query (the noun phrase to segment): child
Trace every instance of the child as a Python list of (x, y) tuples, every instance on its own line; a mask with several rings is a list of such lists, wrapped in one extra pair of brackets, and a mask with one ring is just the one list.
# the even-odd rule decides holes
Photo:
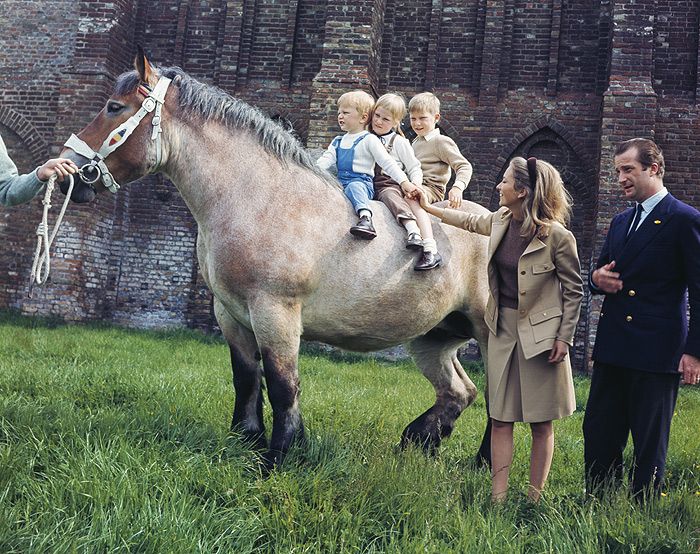
[(433, 93), (425, 92), (416, 95), (409, 101), (409, 109), (411, 126), (418, 136), (414, 140), (412, 144), (416, 157), (420, 160), (424, 178), (423, 186), (427, 193), (427, 198), (430, 203), (435, 203), (444, 199), (446, 186), (451, 176), (450, 168), (456, 172), (456, 179), (448, 195), (451, 208), (460, 208), (462, 200), (462, 194), (472, 177), (472, 167), (469, 161), (463, 157), (454, 141), (448, 137), (440, 134), (440, 130), (435, 127), (440, 118), (440, 101)]
[(411, 181), (408, 186), (402, 187), (383, 172), (376, 165), (374, 179), (375, 197), (386, 205), (397, 220), (407, 231), (407, 248), (422, 249), (426, 253), (413, 268), (418, 271), (429, 270), (439, 266), (441, 261), (432, 232), (432, 226), (428, 215), (412, 197), (418, 187), (422, 184), (423, 176), (420, 163), (416, 157), (409, 142), (400, 130), (400, 123), (407, 113), (404, 99), (398, 95), (389, 93), (380, 97), (375, 104), (372, 114), (370, 130), (379, 137), (386, 149), (410, 177)]
[(317, 161), (317, 166), (325, 170), (336, 165), (340, 182), (360, 219), (350, 230), (353, 235), (361, 239), (370, 240), (376, 237), (376, 232), (372, 223), (372, 215), (370, 202), (374, 195), (373, 179), (375, 163), (380, 165), (391, 177), (403, 187), (411, 185), (407, 177), (395, 161), (386, 151), (378, 137), (365, 130), (375, 101), (367, 92), (356, 90), (343, 94), (338, 100), (338, 122), (345, 135), (336, 137)]

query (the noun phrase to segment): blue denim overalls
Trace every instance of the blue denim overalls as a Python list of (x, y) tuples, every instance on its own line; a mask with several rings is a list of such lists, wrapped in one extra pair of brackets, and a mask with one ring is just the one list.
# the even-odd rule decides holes
[(370, 201), (374, 195), (373, 176), (368, 174), (353, 172), (353, 165), (354, 155), (356, 147), (370, 132), (366, 132), (356, 139), (349, 149), (340, 147), (342, 136), (337, 136), (332, 143), (336, 151), (336, 162), (338, 173), (338, 178), (344, 188), (345, 195), (349, 198), (357, 214), (362, 208), (371, 212)]

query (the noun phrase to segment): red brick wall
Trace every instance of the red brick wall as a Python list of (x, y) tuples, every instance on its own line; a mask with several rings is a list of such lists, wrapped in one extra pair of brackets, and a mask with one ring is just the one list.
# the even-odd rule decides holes
[[(362, 88), (376, 94), (397, 90), (408, 98), (421, 90), (434, 90), (442, 100), (443, 127), (476, 167), (467, 197), (494, 208), (493, 189), (512, 155), (531, 155), (548, 159), (559, 167), (576, 203), (571, 227), (577, 237), (585, 277), (598, 252), (610, 218), (624, 207), (610, 164), (615, 142), (637, 135), (653, 136), (666, 151), (667, 185), (676, 196), (700, 207), (700, 167), (695, 163), (700, 123), (698, 69), (700, 10), (697, 3), (662, 0), (440, 0), (181, 0), (100, 2), (44, 0), (6, 0), (0, 3), (0, 71), (0, 130), (20, 168), (25, 172), (58, 150), (69, 134), (83, 127), (103, 105), (117, 75), (131, 66), (136, 43), (142, 44), (157, 65), (179, 65), (199, 79), (218, 86), (276, 116), (288, 119), (307, 146), (322, 149), (336, 133), (335, 99), (350, 88)], [(9, 246), (0, 255), (0, 306), (75, 319), (102, 319), (135, 326), (185, 325), (212, 329), (211, 299), (197, 270), (195, 254), (196, 226), (175, 188), (157, 175), (126, 187), (116, 196), (104, 195), (91, 207), (72, 206), (55, 250), (52, 284), (27, 301), (24, 295), (40, 202), (2, 211), (0, 230)], [(587, 298), (576, 341), (576, 365), (584, 368), (595, 329), (598, 301)], [(55, 21), (68, 22), (57, 33)]]

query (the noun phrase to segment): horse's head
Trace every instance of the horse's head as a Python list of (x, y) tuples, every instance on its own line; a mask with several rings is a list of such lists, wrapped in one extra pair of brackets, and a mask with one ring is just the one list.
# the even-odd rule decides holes
[[(161, 129), (162, 108), (170, 80), (159, 76), (139, 45), (135, 61), (135, 70), (122, 74), (117, 80), (114, 91), (103, 108), (88, 126), (68, 140), (61, 155), (74, 161), (81, 170), (75, 177), (75, 183), (72, 198), (76, 203), (88, 202), (94, 199), (96, 194), (106, 188), (115, 193), (121, 183), (128, 183), (148, 173), (156, 172), (162, 162)], [(67, 193), (68, 184), (67, 180), (61, 184), (62, 193)]]

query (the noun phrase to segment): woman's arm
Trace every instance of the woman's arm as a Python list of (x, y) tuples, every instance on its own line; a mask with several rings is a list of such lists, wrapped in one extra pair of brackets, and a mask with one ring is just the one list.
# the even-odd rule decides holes
[(562, 229), (555, 234), (564, 234), (554, 247), (553, 253), (555, 269), (561, 286), (562, 302), (562, 321), (556, 339), (572, 346), (576, 327), (579, 318), (581, 303), (583, 296), (583, 288), (580, 267), (575, 238), (571, 232)]
[(448, 208), (441, 208), (429, 203), (422, 190), (418, 190), (416, 195), (420, 202), (421, 206), (429, 213), (441, 219), (442, 222), (475, 233), (488, 236), (491, 234), (491, 229), (493, 218), (497, 212), (490, 212), (481, 215)]

